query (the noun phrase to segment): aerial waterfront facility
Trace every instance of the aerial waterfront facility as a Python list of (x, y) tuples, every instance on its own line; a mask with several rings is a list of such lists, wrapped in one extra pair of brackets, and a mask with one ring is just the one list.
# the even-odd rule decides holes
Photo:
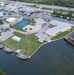
[(57, 20), (54, 20), (50, 21), (50, 24), (56, 26), (52, 28), (46, 30), (46, 34), (50, 36), (51, 37), (58, 35), (56, 34), (60, 34), (60, 33), (68, 30), (71, 29), (72, 24), (67, 23), (58, 21)]

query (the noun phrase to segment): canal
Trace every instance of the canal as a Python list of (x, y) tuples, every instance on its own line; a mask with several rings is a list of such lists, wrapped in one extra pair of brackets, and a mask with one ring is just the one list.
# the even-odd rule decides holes
[(0, 68), (2, 68), (7, 74), (8, 75), (74, 75), (74, 47), (69, 44), (65, 41), (63, 40), (65, 39), (62, 39), (55, 42), (49, 43), (45, 45), (42, 46), (34, 56), (26, 61), (21, 60), (16, 57), (15, 55), (16, 55), (15, 53), (9, 54), (1, 50), (0, 51)]

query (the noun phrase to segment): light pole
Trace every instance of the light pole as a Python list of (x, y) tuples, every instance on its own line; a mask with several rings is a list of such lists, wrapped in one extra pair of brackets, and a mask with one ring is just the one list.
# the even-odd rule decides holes
[(53, 12), (53, 0), (52, 1), (52, 14)]

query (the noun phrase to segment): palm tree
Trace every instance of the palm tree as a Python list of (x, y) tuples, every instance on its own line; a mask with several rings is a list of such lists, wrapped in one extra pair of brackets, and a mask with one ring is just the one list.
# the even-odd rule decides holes
[(63, 11), (61, 8), (60, 11), (61, 15)]
[(9, 11), (8, 16), (11, 16), (13, 14), (10, 12)]
[(28, 29), (31, 30), (32, 30), (32, 28)]
[(4, 18), (3, 21), (6, 22), (6, 18)]
[(26, 27), (24, 31), (25, 31), (26, 33), (27, 29)]

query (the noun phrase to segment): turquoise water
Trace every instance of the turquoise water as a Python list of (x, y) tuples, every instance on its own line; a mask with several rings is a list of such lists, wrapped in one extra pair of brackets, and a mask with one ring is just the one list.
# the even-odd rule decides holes
[(22, 21), (16, 25), (17, 27), (22, 28), (29, 24), (29, 21), (28, 20), (24, 20)]

